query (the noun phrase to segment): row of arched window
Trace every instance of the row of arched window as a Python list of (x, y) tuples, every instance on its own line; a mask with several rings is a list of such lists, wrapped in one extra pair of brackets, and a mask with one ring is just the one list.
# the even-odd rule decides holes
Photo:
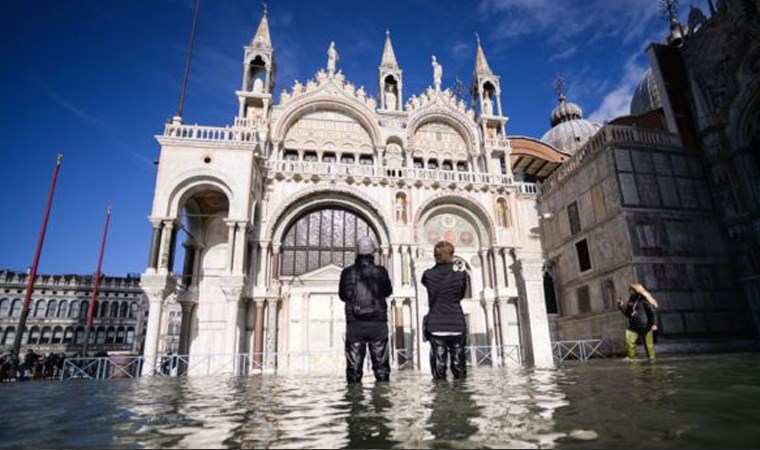
[[(31, 328), (22, 338), (22, 345), (74, 344), (83, 344), (85, 337), (85, 329), (83, 326), (75, 327), (45, 327), (41, 328), (36, 326)], [(100, 326), (91, 330), (89, 341), (90, 344), (122, 344), (131, 345), (134, 341), (135, 331), (134, 327), (108, 327)], [(9, 327), (4, 330), (0, 327), (0, 335), (2, 338), (2, 345), (12, 345), (16, 335), (16, 327)]]
[[(30, 305), (30, 316), (37, 318), (63, 318), (78, 319), (87, 317), (89, 308), (89, 300), (61, 301), (40, 299)], [(98, 302), (95, 306), (95, 312), (94, 317), (103, 318), (137, 318), (138, 302), (121, 301), (105, 302)], [(0, 318), (7, 317), (19, 317), (21, 313), (22, 299), (0, 299)]]

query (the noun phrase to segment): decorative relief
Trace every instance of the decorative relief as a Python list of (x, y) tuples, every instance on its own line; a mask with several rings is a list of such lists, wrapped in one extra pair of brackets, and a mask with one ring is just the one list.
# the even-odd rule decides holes
[(279, 104), (283, 106), (303, 96), (310, 95), (343, 95), (353, 99), (363, 104), (374, 112), (377, 106), (377, 102), (375, 98), (368, 96), (363, 86), (357, 87), (351, 83), (347, 82), (341, 71), (331, 72), (320, 69), (313, 78), (307, 81), (305, 87), (297, 79), (289, 92), (287, 89), (281, 91)]
[(434, 245), (442, 240), (449, 242), (458, 248), (473, 249), (477, 249), (480, 245), (475, 228), (469, 221), (457, 215), (447, 213), (435, 216), (426, 223), (424, 229), (424, 237), (426, 244)]
[(373, 152), (372, 142), (369, 133), (351, 117), (342, 113), (333, 111), (321, 111), (309, 114), (298, 120), (288, 131), (284, 139), (286, 147), (309, 150), (342, 149), (353, 151)]
[(412, 139), (412, 145), (415, 149), (415, 156), (418, 155), (428, 157), (441, 157), (448, 154), (457, 159), (467, 159), (467, 144), (465, 140), (458, 131), (449, 125), (442, 123), (430, 123), (424, 125), (417, 129)]

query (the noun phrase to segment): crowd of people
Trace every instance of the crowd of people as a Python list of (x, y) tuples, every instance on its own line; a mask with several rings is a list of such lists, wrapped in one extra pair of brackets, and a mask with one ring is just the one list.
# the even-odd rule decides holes
[(12, 351), (0, 355), (0, 382), (31, 380), (46, 380), (59, 378), (64, 366), (64, 363), (67, 357), (64, 353), (57, 354), (51, 353), (44, 355), (37, 354), (31, 347), (21, 358)]

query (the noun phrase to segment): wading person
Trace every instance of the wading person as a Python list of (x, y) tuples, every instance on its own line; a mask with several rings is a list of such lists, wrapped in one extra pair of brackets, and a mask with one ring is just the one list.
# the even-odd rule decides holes
[(430, 361), (433, 378), (437, 380), (442, 380), (446, 378), (447, 366), (449, 359), (452, 373), (455, 379), (466, 378), (465, 350), (467, 329), (461, 302), (465, 295), (467, 286), (467, 274), (463, 271), (455, 271), (453, 261), (454, 247), (451, 243), (443, 241), (436, 244), (434, 248), (434, 254), (436, 265), (423, 273), (422, 283), (427, 289), (428, 293), (429, 311), (425, 319), (424, 329), (425, 337), (430, 341), (431, 349)]
[(375, 243), (370, 237), (362, 237), (357, 242), (357, 255), (355, 263), (342, 270), (339, 287), (339, 297), (345, 304), (345, 313), (347, 325), (345, 347), (347, 365), (346, 374), (348, 383), (356, 383), (361, 381), (363, 374), (362, 369), (368, 346), (375, 377), (377, 381), (389, 381), (390, 367), (389, 357), (386, 298), (392, 294), (392, 288), (388, 273), (384, 267), (376, 265), (374, 261)]
[(628, 358), (635, 359), (637, 356), (636, 344), (639, 337), (644, 344), (648, 358), (651, 360), (655, 360), (654, 339), (654, 333), (657, 329), (654, 312), (658, 305), (656, 301), (648, 291), (640, 284), (632, 284), (629, 288), (630, 297), (626, 305), (618, 298), (618, 307), (621, 311), (629, 320), (627, 328), (625, 332), (625, 337)]

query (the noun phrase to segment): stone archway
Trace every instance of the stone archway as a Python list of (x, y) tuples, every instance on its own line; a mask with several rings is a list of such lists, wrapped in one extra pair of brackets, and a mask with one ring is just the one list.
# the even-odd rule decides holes
[(342, 268), (354, 262), (356, 241), (361, 236), (371, 236), (378, 245), (377, 263), (383, 263), (387, 260), (379, 251), (389, 240), (384, 219), (375, 214), (366, 202), (354, 196), (321, 192), (295, 199), (275, 215), (275, 219), (270, 230), (273, 250), (272, 284), (279, 286), (280, 303), (278, 323), (285, 328), (278, 331), (278, 352), (292, 355), (288, 360), (279, 360), (283, 370), (317, 372), (322, 370), (331, 371), (342, 368), (344, 363), (343, 348), (345, 325), (344, 303), (338, 298), (338, 285)]

